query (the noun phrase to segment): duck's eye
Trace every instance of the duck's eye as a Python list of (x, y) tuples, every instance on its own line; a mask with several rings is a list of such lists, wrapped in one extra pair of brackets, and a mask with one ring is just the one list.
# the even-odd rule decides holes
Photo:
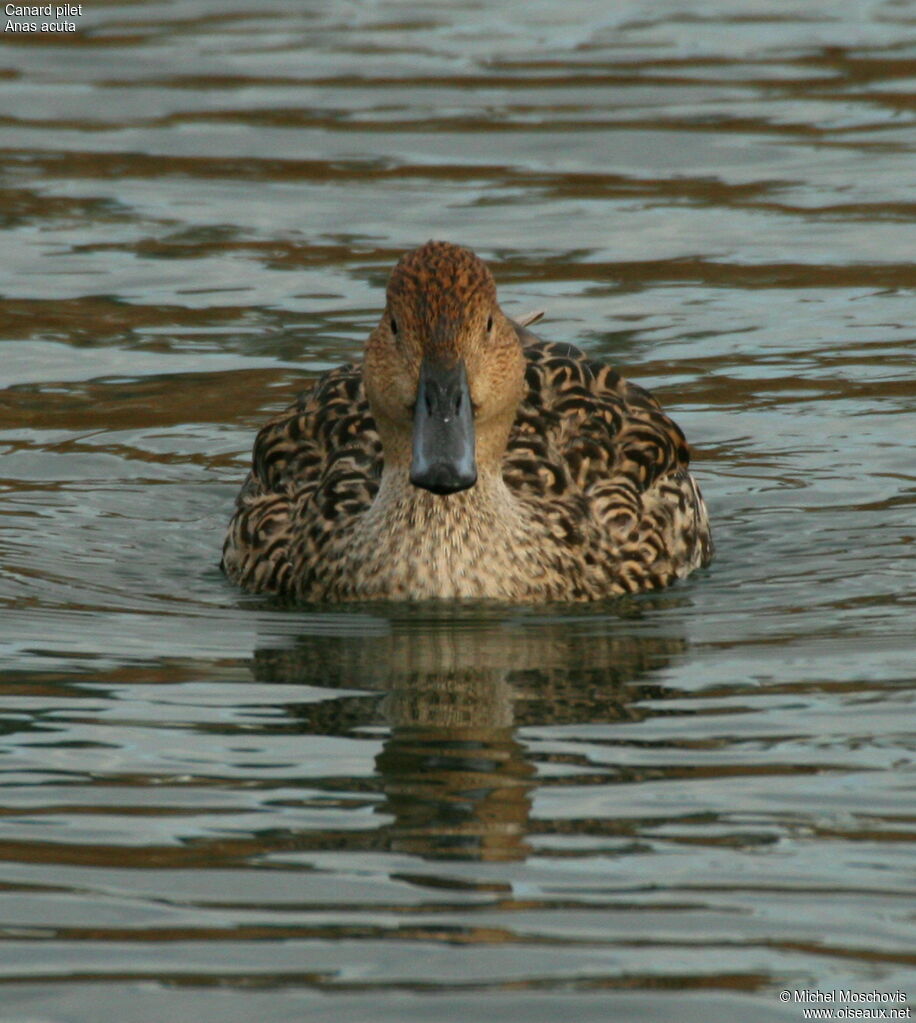
[(397, 322), (393, 316), (390, 320), (390, 327), (393, 334), (397, 336), (398, 330)]
[(486, 328), (488, 333), (492, 330), (493, 326), (493, 319), (492, 315), (488, 317)]

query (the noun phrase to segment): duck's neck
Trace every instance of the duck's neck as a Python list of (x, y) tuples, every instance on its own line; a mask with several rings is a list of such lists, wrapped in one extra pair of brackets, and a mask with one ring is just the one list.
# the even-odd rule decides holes
[(530, 574), (531, 566), (527, 564), (538, 545), (530, 543), (528, 519), (505, 483), (498, 468), (481, 468), (475, 486), (451, 495), (436, 495), (411, 484), (407, 466), (386, 465), (376, 498), (361, 520), (353, 538), (353, 557), (365, 582), (366, 596), (387, 596), (420, 599), (435, 597), (512, 597), (507, 582)]
[(407, 467), (385, 466), (380, 487), (367, 518), (388, 531), (397, 528), (422, 537), (454, 543), (460, 535), (465, 541), (486, 537), (495, 538), (515, 531), (519, 526), (520, 510), (499, 469), (481, 468), (475, 486), (450, 495), (438, 495), (411, 484)]

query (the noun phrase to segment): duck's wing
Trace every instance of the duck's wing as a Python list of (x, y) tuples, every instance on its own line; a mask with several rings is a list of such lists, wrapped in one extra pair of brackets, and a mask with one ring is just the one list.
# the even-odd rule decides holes
[(523, 327), (516, 327), (526, 355), (526, 394), (512, 430), (504, 463), (505, 481), (523, 498), (549, 511), (554, 534), (565, 530), (573, 543), (590, 534), (601, 549), (594, 553), (597, 559), (620, 564), (623, 590), (656, 588), (708, 561), (712, 552), (705, 506), (688, 469), (690, 454), (684, 435), (649, 392), (623, 378), (613, 367), (592, 359), (573, 345), (544, 342)]
[(289, 551), (293, 543), (318, 548), (343, 517), (359, 514), (371, 504), (379, 485), (382, 462), (381, 446), (364, 391), (360, 364), (351, 364), (326, 373), (292, 405), (272, 418), (259, 432), (254, 443), (251, 469), (241, 490), (224, 545), (222, 567), (232, 579), (251, 590), (283, 593), (293, 589)]
[(665, 414), (652, 393), (622, 377), (613, 367), (591, 358), (571, 344), (542, 341), (526, 330), (521, 330), (527, 362), (526, 373), (527, 392), (513, 434), (521, 440), (538, 431), (547, 435), (557, 455), (562, 456), (576, 483), (583, 489), (612, 473), (629, 479), (637, 490), (644, 491), (660, 477), (688, 467), (690, 455), (682, 430)]

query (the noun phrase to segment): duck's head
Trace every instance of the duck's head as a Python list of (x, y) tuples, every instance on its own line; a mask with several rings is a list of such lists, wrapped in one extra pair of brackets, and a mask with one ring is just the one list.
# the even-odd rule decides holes
[(487, 267), (471, 250), (449, 243), (433, 241), (406, 255), (396, 265), (389, 280), (384, 315), (367, 343), (364, 377), (368, 399), (381, 436), (386, 464), (408, 466), (411, 483), (437, 494), (450, 494), (474, 486), (479, 470), (499, 464), (524, 388), (524, 357), (515, 329), (498, 305), (494, 280)]

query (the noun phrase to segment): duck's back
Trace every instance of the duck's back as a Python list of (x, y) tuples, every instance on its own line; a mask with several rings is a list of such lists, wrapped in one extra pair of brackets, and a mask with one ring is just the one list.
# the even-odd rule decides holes
[[(535, 527), (514, 542), (544, 544), (550, 599), (591, 599), (664, 586), (710, 560), (712, 550), (705, 506), (687, 467), (690, 456), (682, 433), (648, 392), (626, 381), (609, 366), (592, 360), (572, 345), (542, 342), (524, 328), (517, 328), (527, 360), (526, 393), (512, 429), (503, 462), (503, 478)], [(360, 363), (328, 372), (294, 404), (268, 422), (256, 438), (251, 471), (241, 491), (224, 547), (223, 566), (230, 578), (249, 589), (319, 599), (328, 591), (322, 577), (358, 518), (366, 512), (378, 491), (383, 465), (381, 445), (365, 394)], [(339, 579), (333, 592), (342, 593)]]

